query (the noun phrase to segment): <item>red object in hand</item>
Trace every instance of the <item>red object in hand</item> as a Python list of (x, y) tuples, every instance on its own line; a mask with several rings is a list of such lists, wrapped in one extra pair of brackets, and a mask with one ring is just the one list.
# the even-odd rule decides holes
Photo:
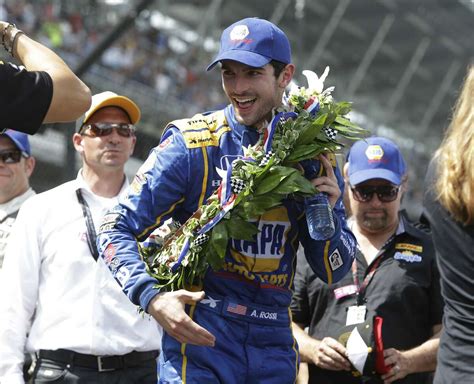
[(374, 319), (374, 327), (375, 349), (375, 369), (378, 374), (382, 375), (388, 373), (390, 367), (385, 365), (383, 340), (382, 337), (382, 330), (383, 318), (377, 315)]

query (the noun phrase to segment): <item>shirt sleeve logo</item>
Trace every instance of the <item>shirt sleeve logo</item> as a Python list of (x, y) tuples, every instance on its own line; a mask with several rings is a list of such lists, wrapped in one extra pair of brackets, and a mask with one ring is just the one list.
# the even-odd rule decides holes
[(343, 260), (337, 248), (336, 248), (329, 257), (329, 261), (330, 265), (332, 271), (334, 271), (341, 267), (343, 264)]

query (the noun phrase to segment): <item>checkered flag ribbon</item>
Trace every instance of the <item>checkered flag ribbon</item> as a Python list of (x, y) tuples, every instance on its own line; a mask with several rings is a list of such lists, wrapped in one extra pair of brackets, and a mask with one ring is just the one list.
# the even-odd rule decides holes
[(173, 220), (170, 224), (170, 229), (174, 230), (178, 230), (181, 226), (182, 225), (178, 220), (174, 220), (173, 218)]
[(323, 130), (325, 134), (329, 139), (334, 140), (336, 139), (337, 134), (337, 130), (334, 129), (329, 127), (324, 127)]
[(243, 180), (235, 178), (231, 178), (230, 184), (233, 193), (238, 194), (245, 189), (245, 184)]
[(269, 152), (265, 154), (265, 155), (261, 161), (259, 165), (259, 166), (263, 167), (267, 165), (270, 159), (274, 152), (270, 151)]
[(201, 246), (206, 243), (209, 239), (209, 235), (202, 233), (203, 234), (198, 235), (194, 241), (193, 242), (193, 246)]

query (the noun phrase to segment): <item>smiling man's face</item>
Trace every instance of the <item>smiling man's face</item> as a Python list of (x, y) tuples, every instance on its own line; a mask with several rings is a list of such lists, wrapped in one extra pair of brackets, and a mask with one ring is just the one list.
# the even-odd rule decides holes
[(271, 112), (273, 108), (281, 105), (283, 92), (291, 79), (293, 74), (294, 68), (290, 63), (277, 78), (274, 74), (274, 69), (272, 65), (268, 64), (260, 68), (251, 67), (236, 61), (230, 60), (223, 60), (221, 72), (223, 88), (227, 96), (234, 107), (237, 121), (242, 124), (259, 128), (265, 121), (269, 121), (271, 117)]

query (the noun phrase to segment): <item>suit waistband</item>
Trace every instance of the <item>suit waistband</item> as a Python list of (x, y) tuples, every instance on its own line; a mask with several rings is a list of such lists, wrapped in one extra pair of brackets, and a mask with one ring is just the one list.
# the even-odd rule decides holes
[(206, 297), (197, 303), (198, 307), (218, 313), (222, 316), (254, 323), (277, 326), (289, 326), (291, 323), (291, 319), (288, 308), (280, 307), (271, 307), (239, 300), (229, 297), (225, 297), (213, 294), (206, 294)]

